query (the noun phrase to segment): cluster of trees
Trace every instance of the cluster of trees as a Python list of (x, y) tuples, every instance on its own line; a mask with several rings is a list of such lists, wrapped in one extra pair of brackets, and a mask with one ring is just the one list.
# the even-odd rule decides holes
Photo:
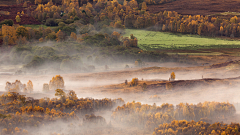
[(38, 40), (41, 42), (49, 40), (59, 41), (63, 41), (66, 37), (65, 33), (60, 30), (59, 30), (56, 32), (52, 30), (52, 29), (48, 27), (48, 28), (39, 27), (39, 29), (33, 29), (29, 27), (27, 27), (16, 25), (11, 26), (3, 24), (2, 26), (1, 37), (3, 40), (3, 44), (6, 45), (22, 45), (26, 44), (30, 41), (33, 41)]
[(153, 135), (161, 135), (165, 134), (172, 135), (177, 135), (194, 134), (198, 134), (217, 135), (238, 134), (239, 134), (240, 130), (240, 125), (238, 124), (233, 123), (229, 124), (217, 123), (210, 124), (202, 121), (197, 122), (193, 121), (179, 120), (174, 120), (170, 123), (161, 124), (156, 128), (154, 130)]
[(8, 82), (6, 82), (5, 90), (11, 92), (22, 92), (20, 91), (24, 92), (28, 92), (31, 93), (33, 90), (33, 85), (31, 80), (30, 79), (27, 83), (27, 86), (26, 84), (22, 84), (20, 80), (16, 80), (16, 81), (12, 83)]
[[(147, 3), (153, 3), (148, 1), (142, 2), (133, 0), (129, 1), (124, 0), (123, 4), (119, 4), (117, 0), (109, 1), (100, 0), (93, 3), (88, 2), (79, 7), (79, 1), (64, 0), (62, 5), (55, 6), (51, 0), (46, 4), (38, 4), (37, 8), (30, 14), (48, 26), (58, 26), (54, 31), (49, 28), (45, 30), (42, 28), (38, 30), (29, 28), (23, 28), (22, 26), (18, 28), (21, 32), (17, 32), (17, 27), (11, 27), (12, 23), (7, 20), (1, 23), (10, 25), (2, 27), (2, 38), (5, 44), (15, 44), (20, 38), (22, 43), (26, 43), (26, 40), (35, 39), (42, 41), (46, 40), (55, 40), (62, 41), (66, 39), (66, 36), (71, 36), (71, 38), (79, 41), (83, 40), (79, 34), (79, 36), (75, 33), (84, 34), (88, 33), (91, 36), (96, 36), (85, 39), (91, 40), (91, 38), (100, 38), (104, 35), (95, 35), (97, 31), (110, 27), (122, 29), (125, 28), (136, 28), (140, 29), (145, 28), (149, 28), (150, 30), (165, 31), (184, 33), (195, 34), (209, 36), (217, 36), (240, 37), (240, 19), (236, 16), (229, 18), (224, 18), (211, 16), (195, 15), (194, 16), (188, 15), (181, 15), (174, 11), (165, 11), (154, 14), (147, 11)], [(124, 46), (131, 47), (137, 46), (137, 39), (132, 34), (130, 38), (122, 38), (121, 42), (122, 42)], [(117, 37), (111, 44), (121, 44), (118, 40), (118, 35), (114, 35)], [(87, 26), (92, 25), (90, 29), (82, 28)], [(77, 27), (82, 30), (77, 31)], [(91, 31), (95, 31), (95, 33), (89, 33)], [(62, 10), (65, 13), (61, 13)], [(107, 42), (103, 42), (105, 45)]]
[[(98, 111), (103, 110), (109, 110), (119, 105), (121, 105), (125, 102), (121, 99), (98, 99), (82, 98), (78, 98), (74, 91), (70, 90), (67, 94), (61, 89), (57, 89), (55, 95), (61, 98), (55, 98), (51, 99), (47, 98), (43, 98), (39, 100), (29, 97), (25, 97), (25, 95), (21, 95), (15, 92), (10, 92), (3, 94), (0, 98), (0, 119), (1, 121), (0, 126), (3, 133), (7, 134), (16, 133), (17, 131), (22, 132), (28, 132), (20, 129), (29, 126), (39, 126), (45, 124), (45, 125), (60, 119), (66, 121), (72, 120), (74, 119), (78, 119), (86, 114), (91, 114)], [(104, 118), (100, 117), (93, 118), (91, 117), (84, 117), (89, 121), (95, 120), (100, 122), (104, 122)], [(17, 127), (20, 130), (15, 130)]]
[(236, 112), (235, 108), (232, 104), (226, 103), (212, 102), (208, 102), (200, 103), (196, 105), (186, 103), (186, 104), (182, 103), (178, 104), (175, 108), (172, 104), (163, 104), (160, 106), (144, 104), (138, 103), (140, 102), (135, 103), (135, 102), (130, 103), (128, 102), (129, 103), (122, 105), (124, 106), (118, 106), (112, 114), (112, 119), (118, 122), (131, 125), (134, 126), (144, 127), (151, 130), (155, 127), (156, 127), (160, 124), (167, 123), (171, 123), (171, 121), (176, 120), (183, 120), (181, 119), (199, 121), (201, 118), (216, 119), (232, 115)]

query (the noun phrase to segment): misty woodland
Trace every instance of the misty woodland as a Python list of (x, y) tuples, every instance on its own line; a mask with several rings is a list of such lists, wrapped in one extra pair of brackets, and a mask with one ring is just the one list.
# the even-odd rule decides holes
[(0, 135), (149, 135), (240, 135), (240, 93), (239, 89), (240, 75), (240, 2), (232, 0), (96, 0), (0, 0)]

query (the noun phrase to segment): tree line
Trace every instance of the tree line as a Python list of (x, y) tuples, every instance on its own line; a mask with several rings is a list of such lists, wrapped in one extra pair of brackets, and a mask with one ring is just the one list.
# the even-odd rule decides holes
[(122, 106), (118, 106), (112, 114), (112, 119), (120, 123), (127, 124), (138, 127), (145, 128), (151, 130), (152, 130), (160, 124), (167, 123), (171, 123), (171, 121), (176, 120), (193, 120), (198, 121), (202, 119), (202, 118), (214, 120), (235, 114), (236, 111), (234, 106), (233, 105), (228, 103), (210, 102), (199, 103), (195, 105), (186, 103), (187, 104), (181, 103), (179, 104), (174, 107), (172, 104), (165, 103), (160, 106), (156, 106), (156, 104), (152, 105), (144, 104), (139, 103), (141, 102), (133, 102), (129, 103), (129, 102)]

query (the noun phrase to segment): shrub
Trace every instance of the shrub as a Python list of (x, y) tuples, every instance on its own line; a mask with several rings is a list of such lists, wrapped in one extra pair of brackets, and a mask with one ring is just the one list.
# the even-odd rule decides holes
[(134, 86), (138, 85), (138, 78), (133, 78), (131, 82), (131, 86)]
[(80, 20), (78, 16), (75, 16), (73, 19), (74, 21), (79, 20)]
[(30, 63), (29, 63), (23, 67), (27, 68), (36, 68), (42, 65), (44, 61), (44, 59), (38, 56), (34, 56)]
[(58, 25), (59, 27), (63, 27), (67, 25), (63, 22), (59, 22)]
[(28, 37), (28, 31), (25, 27), (21, 26), (19, 26), (16, 30), (16, 34), (19, 38), (21, 36), (24, 37)]
[(175, 74), (176, 73), (172, 72), (170, 78), (172, 79), (170, 80), (175, 80)]
[(62, 29), (62, 31), (68, 35), (68, 37), (71, 33), (72, 32), (76, 33), (76, 31), (75, 26), (64, 26)]
[(31, 52), (27, 51), (23, 51), (20, 56), (21, 59), (23, 60), (24, 59), (26, 55), (31, 54)]
[(58, 26), (58, 25), (55, 21), (54, 19), (50, 18), (49, 17), (46, 21), (45, 25), (48, 26)]
[(48, 34), (45, 38), (48, 40), (56, 40), (57, 36), (56, 38), (56, 33), (54, 32), (52, 32)]
[(33, 59), (34, 55), (32, 54), (28, 54), (24, 57), (23, 61), (24, 63), (28, 63)]
[(68, 19), (64, 21), (66, 24), (70, 24), (74, 22), (74, 20), (70, 19)]
[(12, 26), (14, 23), (15, 22), (11, 19), (4, 19), (4, 20), (0, 22), (0, 25), (6, 24), (4, 25)]

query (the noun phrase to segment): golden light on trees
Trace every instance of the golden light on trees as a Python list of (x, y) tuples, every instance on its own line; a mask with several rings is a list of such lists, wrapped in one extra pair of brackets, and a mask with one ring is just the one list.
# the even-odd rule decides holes
[(64, 89), (64, 82), (63, 77), (59, 76), (61, 75), (56, 75), (56, 76), (51, 79), (53, 80), (50, 80), (49, 87), (50, 90), (63, 89)]
[(24, 37), (28, 37), (28, 31), (24, 26), (20, 26), (16, 29), (16, 33), (17, 37), (21, 37), (20, 36)]
[(175, 73), (173, 71), (170, 76), (171, 80), (175, 80)]
[(138, 85), (138, 78), (133, 78), (131, 82), (130, 81), (131, 85), (132, 86), (134, 86)]
[(15, 44), (17, 39), (16, 32), (15, 28), (12, 26), (2, 25), (2, 32), (3, 38), (7, 38), (6, 44)]
[(21, 22), (21, 19), (19, 15), (18, 14), (15, 18), (16, 22)]

